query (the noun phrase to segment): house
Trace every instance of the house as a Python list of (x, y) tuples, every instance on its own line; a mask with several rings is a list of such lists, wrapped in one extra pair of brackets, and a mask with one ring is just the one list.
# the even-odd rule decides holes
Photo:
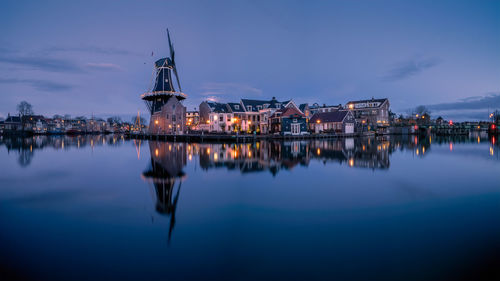
[(358, 124), (365, 124), (373, 126), (389, 126), (389, 110), (390, 104), (388, 98), (378, 99), (373, 99), (367, 100), (349, 101), (346, 105), (347, 109), (352, 112)]
[(229, 132), (235, 130), (235, 125), (233, 121), (233, 114), (230, 107), (225, 103), (221, 103), (208, 101), (204, 101), (199, 105), (200, 113), (200, 122), (199, 129), (204, 131), (215, 132)]
[(308, 134), (307, 127), (307, 120), (305, 115), (293, 102), (289, 102), (286, 107), (278, 110), (270, 117), (271, 130), (269, 131), (274, 134), (287, 135), (301, 135)]
[(186, 126), (190, 129), (194, 130), (197, 129), (200, 121), (200, 118), (199, 111), (193, 110), (195, 111), (187, 111), (186, 114)]
[(312, 115), (309, 105), (306, 103), (302, 104), (299, 105), (299, 110), (305, 115), (308, 120)]
[(247, 115), (243, 105), (240, 103), (226, 103), (233, 114), (233, 118), (235, 130), (239, 132), (241, 131), (245, 131), (249, 130)]
[(309, 129), (315, 133), (341, 133), (350, 134), (354, 133), (355, 121), (354, 115), (351, 111), (345, 110), (337, 110), (339, 111), (325, 112), (319, 112), (314, 114), (309, 121)]
[(240, 105), (244, 107), (248, 128), (244, 131), (251, 132), (267, 133), (269, 125), (269, 119), (276, 110), (284, 108), (290, 101), (286, 101), (282, 102), (278, 101), (274, 96), (271, 100), (263, 100), (241, 99)]
[(4, 132), (19, 132), (23, 130), (21, 119), (19, 116), (10, 116), (10, 113), (6, 119), (5, 118), (4, 125)]
[(154, 112), (151, 116), (149, 131), (152, 134), (184, 134), (186, 131), (186, 107), (176, 98), (169, 98), (159, 111)]

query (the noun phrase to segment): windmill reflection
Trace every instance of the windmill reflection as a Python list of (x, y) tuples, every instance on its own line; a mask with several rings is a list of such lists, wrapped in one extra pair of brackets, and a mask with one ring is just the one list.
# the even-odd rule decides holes
[(142, 174), (142, 178), (154, 186), (154, 192), (156, 199), (155, 208), (158, 213), (170, 217), (168, 237), (168, 243), (170, 243), (172, 233), (176, 220), (176, 211), (180, 193), (182, 181), (184, 180), (185, 176), (183, 169), (186, 164), (186, 144), (182, 143), (149, 142), (151, 157), (151, 163), (147, 170)]

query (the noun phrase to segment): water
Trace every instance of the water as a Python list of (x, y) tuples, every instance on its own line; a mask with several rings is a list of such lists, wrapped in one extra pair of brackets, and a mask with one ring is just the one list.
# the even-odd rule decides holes
[(500, 277), (500, 150), (496, 140), (478, 136), (467, 138), (395, 137), (322, 141), (260, 142), (249, 144), (196, 144), (126, 140), (121, 136), (39, 137), (30, 138), (0, 138), (0, 279), (73, 280), (149, 280), (158, 279), (181, 280), (325, 280), (494, 280)]

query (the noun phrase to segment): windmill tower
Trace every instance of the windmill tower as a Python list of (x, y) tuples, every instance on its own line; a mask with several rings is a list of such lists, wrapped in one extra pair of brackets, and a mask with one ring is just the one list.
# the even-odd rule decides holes
[[(186, 109), (181, 102), (187, 97), (182, 91), (175, 61), (175, 53), (168, 29), (167, 30), (167, 35), (170, 53), (170, 57), (161, 58), (155, 62), (152, 83), (149, 91), (141, 95), (142, 101), (143, 99), (151, 114), (149, 130), (150, 134), (183, 134), (185, 131), (185, 121)], [(174, 83), (172, 77), (172, 71), (175, 76), (178, 90), (174, 87)]]

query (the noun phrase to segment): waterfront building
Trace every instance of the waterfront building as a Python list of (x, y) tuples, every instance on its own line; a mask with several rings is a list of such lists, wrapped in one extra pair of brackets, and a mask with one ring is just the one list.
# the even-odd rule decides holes
[(186, 111), (186, 125), (188, 129), (193, 130), (197, 130), (199, 125), (200, 119), (199, 111), (193, 110), (195, 111)]
[(274, 96), (271, 100), (263, 100), (245, 99), (241, 99), (240, 103), (243, 107), (246, 113), (247, 127), (244, 131), (261, 133), (263, 130), (268, 132), (269, 123), (269, 119), (276, 110), (284, 108), (291, 100), (282, 102), (278, 101)]
[(228, 103), (227, 104), (233, 114), (233, 120), (236, 132), (245, 131), (249, 130), (247, 117), (246, 112), (243, 105), (240, 103), (230, 103), (232, 102)]
[(22, 131), (23, 127), (22, 126), (21, 118), (18, 116), (11, 116), (10, 113), (6, 119), (5, 118), (4, 125), (4, 131), (7, 132), (15, 132)]
[(312, 132), (317, 133), (341, 133), (350, 134), (354, 133), (355, 121), (354, 116), (351, 111), (345, 110), (336, 110), (338, 111), (326, 112), (319, 112), (314, 114), (309, 121), (309, 127)]
[(345, 106), (348, 110), (352, 112), (358, 124), (364, 124), (378, 127), (381, 126), (389, 126), (389, 110), (390, 104), (388, 98), (378, 99), (373, 99), (367, 100), (349, 101)]
[(233, 118), (233, 114), (230, 107), (225, 103), (221, 103), (208, 101), (204, 101), (199, 105), (200, 113), (200, 123), (199, 127), (201, 131), (218, 132), (229, 132), (234, 130)]
[[(145, 102), (151, 114), (149, 129), (149, 133), (154, 134), (184, 134), (186, 131), (186, 109), (181, 102), (187, 97), (182, 91), (175, 61), (175, 54), (168, 30), (167, 34), (170, 53), (170, 57), (161, 58), (154, 63), (155, 71), (153, 79), (154, 83), (150, 91), (140, 96)], [(172, 71), (176, 78), (178, 90), (175, 89), (172, 77)]]
[(285, 107), (277, 110), (270, 118), (271, 129), (271, 133), (275, 134), (286, 135), (301, 135), (308, 134), (307, 127), (307, 120), (305, 115), (293, 102), (289, 102)]

